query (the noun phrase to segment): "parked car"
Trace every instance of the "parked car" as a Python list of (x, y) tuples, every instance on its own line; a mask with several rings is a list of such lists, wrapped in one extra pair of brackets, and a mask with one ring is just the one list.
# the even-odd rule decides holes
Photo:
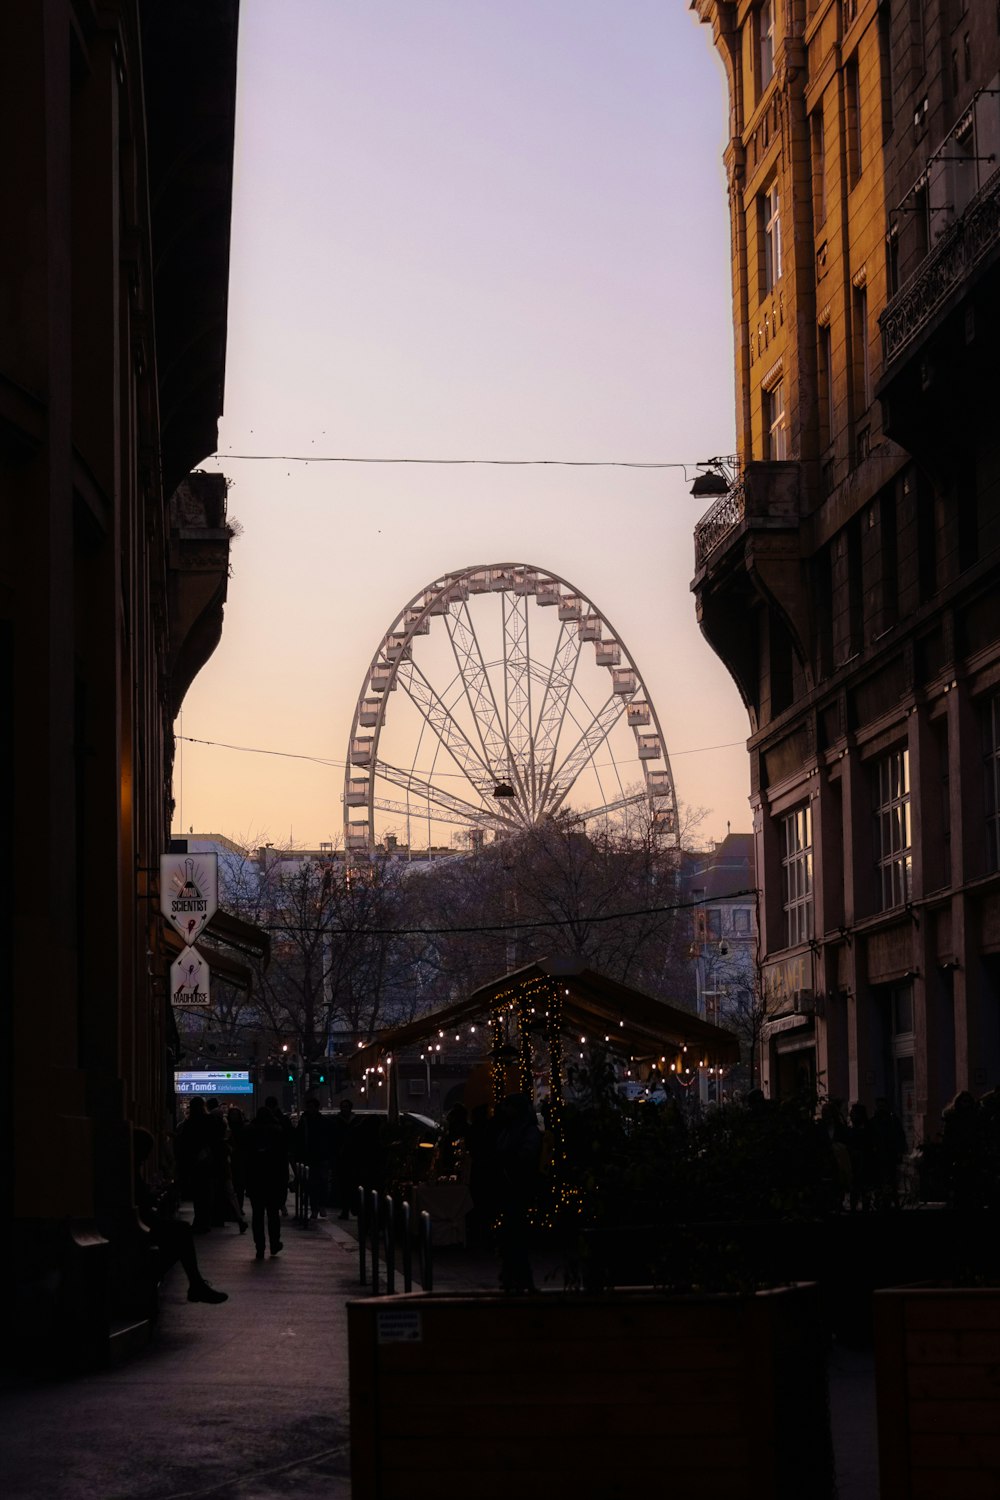
[[(355, 1108), (352, 1113), (352, 1147), (358, 1182), (381, 1192), (395, 1190), (404, 1185), (423, 1180), (427, 1176), (441, 1127), (427, 1116), (400, 1110), (398, 1125), (390, 1126), (387, 1109)], [(337, 1115), (337, 1110), (326, 1110), (326, 1116)]]

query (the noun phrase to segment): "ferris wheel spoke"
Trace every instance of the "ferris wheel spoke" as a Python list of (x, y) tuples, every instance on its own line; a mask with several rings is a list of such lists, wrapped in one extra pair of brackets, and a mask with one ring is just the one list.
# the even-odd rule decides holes
[(533, 815), (536, 804), (536, 794), (531, 726), (531, 685), (527, 596), (511, 594), (505, 591), (502, 596), (504, 651), (504, 685), (506, 741), (509, 753), (509, 764), (521, 795)]
[(486, 804), (478, 806), (444, 789), (434, 782), (380, 760), (374, 765), (375, 776), (411, 794), (421, 802), (430, 801), (465, 819), (480, 820), (487, 816), (493, 816), (493, 809)]
[(467, 604), (463, 601), (456, 612), (444, 616), (445, 624), (463, 683), (467, 700), (486, 761), (495, 785), (507, 778), (507, 746), (492, 683), (485, 664)]
[[(414, 808), (411, 804), (377, 797), (373, 801), (373, 810), (411, 820), (417, 821), (423, 814), (423, 809)], [(452, 811), (435, 809), (433, 821), (468, 830), (483, 824), (474, 822)]]
[(537, 806), (543, 806), (553, 777), (557, 748), (566, 715), (567, 704), (582, 650), (583, 641), (573, 622), (561, 622), (552, 662), (552, 666), (546, 682), (534, 737), (533, 760), (538, 769)]
[(481, 797), (494, 783), (490, 767), (480, 755), (439, 695), (413, 661), (400, 662), (396, 679), (422, 715), (426, 725), (430, 728)]
[(561, 764), (551, 781), (545, 809), (550, 815), (554, 814), (565, 799), (583, 768), (606, 739), (627, 708), (625, 700), (621, 695), (612, 694), (600, 710), (596, 713), (576, 744)]
[(644, 791), (625, 795), (615, 800), (602, 805), (589, 808), (585, 811), (573, 816), (586, 823), (639, 804), (645, 804), (648, 800)]

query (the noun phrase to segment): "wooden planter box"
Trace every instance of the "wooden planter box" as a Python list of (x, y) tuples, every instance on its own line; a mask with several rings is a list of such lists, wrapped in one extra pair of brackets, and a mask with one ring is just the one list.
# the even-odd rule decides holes
[(875, 1349), (881, 1494), (891, 1500), (995, 1500), (1000, 1494), (1000, 1288), (953, 1288), (927, 1286), (892, 1289), (875, 1294)]
[(749, 1295), (672, 1296), (623, 1292), (601, 1297), (549, 1294), (530, 1297), (411, 1295), (356, 1300), (348, 1304), (353, 1500), (439, 1500), (442, 1495), (467, 1495), (486, 1500), (559, 1494), (633, 1500), (639, 1487), (661, 1496), (696, 1496), (704, 1500), (825, 1500), (833, 1491), (825, 1358), (815, 1286), (800, 1285)]

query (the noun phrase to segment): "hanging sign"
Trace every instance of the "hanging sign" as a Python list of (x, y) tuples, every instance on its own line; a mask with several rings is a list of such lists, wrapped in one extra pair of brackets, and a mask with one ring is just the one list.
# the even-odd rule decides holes
[(195, 854), (162, 855), (160, 862), (160, 905), (163, 914), (188, 945), (192, 944), (218, 909), (218, 855), (214, 853)]
[(198, 1007), (209, 1007), (210, 1001), (209, 964), (195, 948), (189, 946), (185, 948), (178, 958), (172, 963), (170, 973), (170, 1001), (175, 1006)]

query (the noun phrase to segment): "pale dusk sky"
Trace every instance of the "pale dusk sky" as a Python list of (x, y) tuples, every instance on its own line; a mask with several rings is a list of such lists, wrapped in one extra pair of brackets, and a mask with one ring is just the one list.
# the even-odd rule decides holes
[[(307, 846), (340, 837), (342, 779), (353, 712), (373, 651), (404, 603), (439, 575), (472, 563), (527, 562), (561, 575), (590, 597), (631, 649), (658, 709), (680, 802), (708, 808), (702, 839), (750, 827), (745, 714), (734, 684), (699, 632), (691, 592), (694, 527), (707, 505), (688, 494), (695, 461), (731, 451), (734, 432), (728, 207), (721, 158), (728, 120), (724, 80), (707, 31), (679, 0), (242, 0), (226, 397), (218, 461), (231, 480), (229, 513), (239, 521), (222, 642), (189, 691), (177, 732), (212, 744), (179, 744), (175, 828)], [(686, 462), (684, 470), (249, 462), (226, 454)], [(222, 744), (286, 752), (272, 757), (223, 748)]]

